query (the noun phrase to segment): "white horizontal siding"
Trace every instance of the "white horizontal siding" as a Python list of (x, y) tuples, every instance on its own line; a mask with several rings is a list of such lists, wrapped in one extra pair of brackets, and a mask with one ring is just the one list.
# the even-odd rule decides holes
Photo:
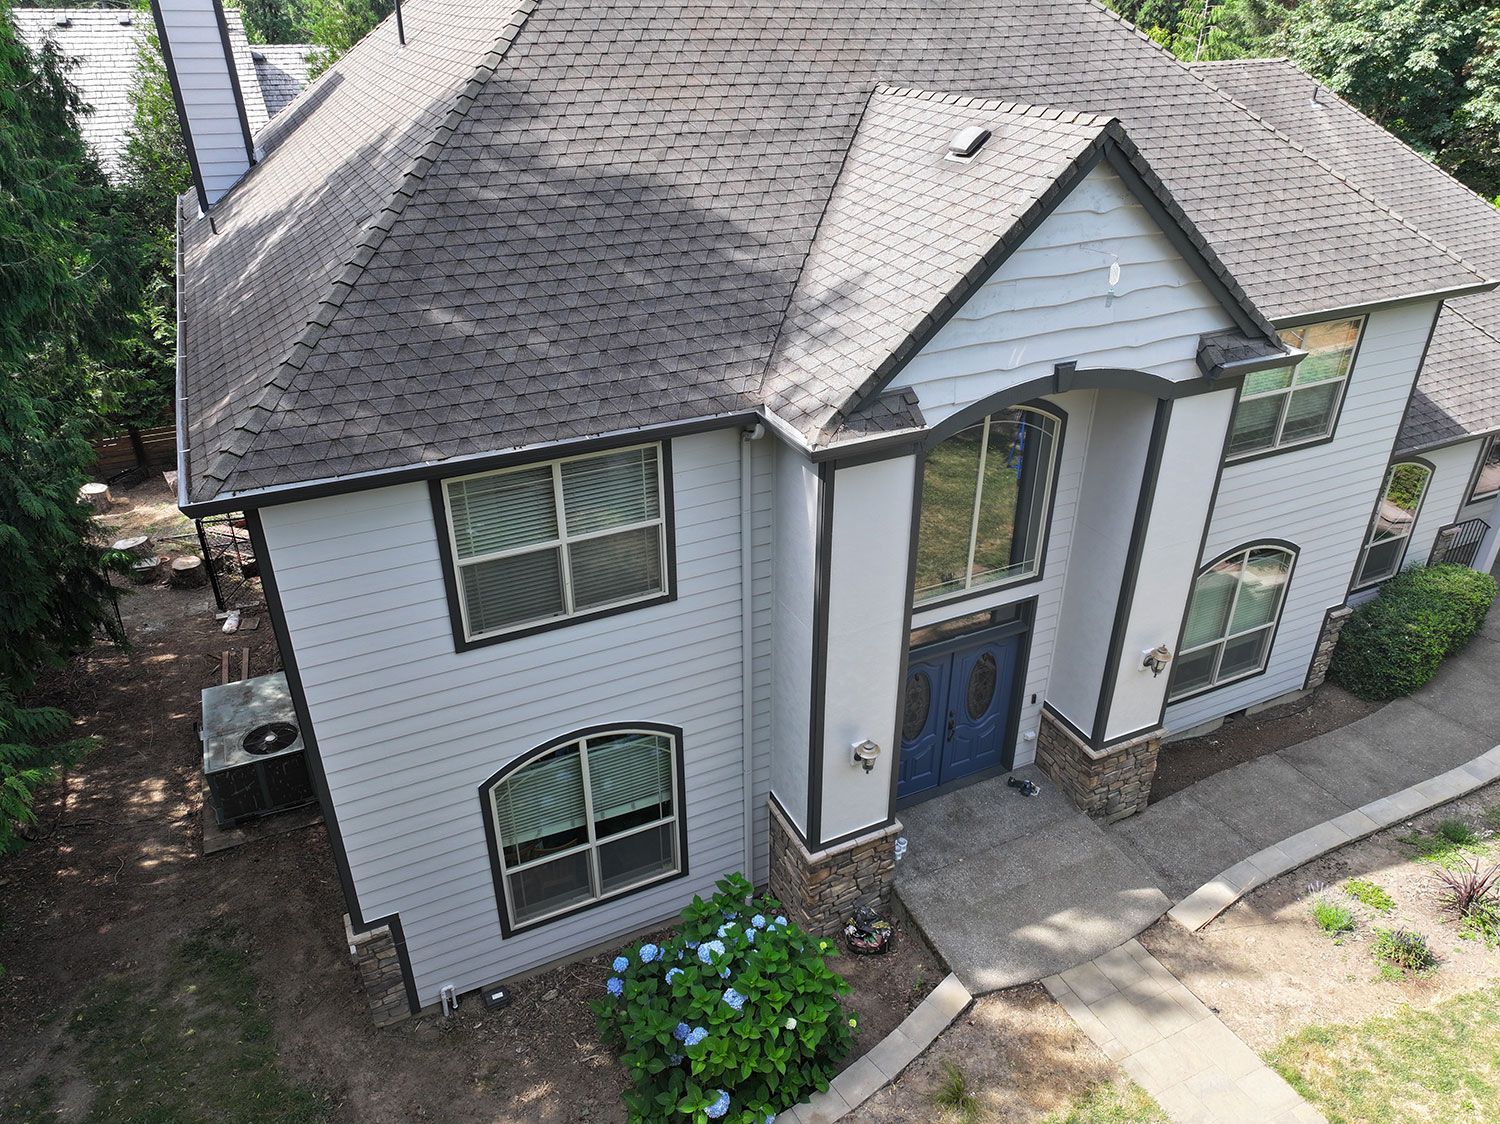
[[(428, 489), (412, 484), (271, 508), (262, 514), (270, 553), (361, 910), (368, 918), (400, 913), (421, 1002), (434, 1003), (440, 986), (451, 981), (462, 991), (515, 974), (675, 914), (694, 893), (710, 893), (714, 880), (744, 865), (739, 439), (733, 431), (680, 438), (673, 442), (678, 599), (463, 653), (454, 652)], [(588, 725), (643, 721), (680, 725), (684, 732), (690, 876), (501, 940), (478, 786), (506, 763), (547, 741)], [(771, 455), (756, 448), (754, 619), (769, 631), (771, 579)], [(769, 734), (770, 637), (758, 634), (753, 653), (757, 737)], [(770, 762), (756, 763), (757, 787), (765, 785)]]
[(1479, 439), (1432, 450), (1419, 456), (1433, 466), (1433, 475), (1426, 490), (1413, 534), (1409, 541), (1403, 565), (1408, 566), (1427, 563), (1440, 528), (1458, 521), (1467, 496), (1483, 439)]
[[(929, 425), (1008, 386), (1051, 374), (1057, 363), (1076, 359), (1080, 366), (1145, 370), (1175, 381), (1200, 378), (1195, 359), (1200, 336), (1228, 327), (1229, 317), (1113, 170), (1101, 165), (1084, 180), (959, 310), (897, 377), (893, 385), (917, 388)], [(1119, 282), (1110, 286), (1111, 265), (1119, 266)]]
[(1424, 302), (1372, 313), (1365, 328), (1333, 441), (1301, 450), (1295, 450), (1224, 468), (1202, 563), (1238, 546), (1268, 539), (1293, 541), (1300, 549), (1266, 673), (1174, 704), (1167, 712), (1168, 730), (1183, 730), (1302, 688), (1326, 610), (1343, 604), (1433, 321), (1436, 306)]
[(160, 0), (159, 8), (186, 115), (190, 141), (210, 204), (217, 201), (248, 169), (247, 141), (234, 85), (235, 78), (218, 23), (214, 6), (197, 0)]

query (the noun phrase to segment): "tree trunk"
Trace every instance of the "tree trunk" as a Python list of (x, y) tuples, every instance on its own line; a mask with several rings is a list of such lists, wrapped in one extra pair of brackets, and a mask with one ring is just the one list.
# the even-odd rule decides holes
[(207, 581), (206, 569), (201, 558), (196, 556), (174, 558), (170, 568), (170, 584), (177, 588), (193, 588), (202, 587)]

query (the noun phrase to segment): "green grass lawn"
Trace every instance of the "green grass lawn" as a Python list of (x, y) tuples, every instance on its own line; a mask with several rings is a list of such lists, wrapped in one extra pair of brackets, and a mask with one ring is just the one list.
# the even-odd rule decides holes
[(1314, 1026), (1287, 1038), (1267, 1057), (1270, 1064), (1335, 1124), (1380, 1124), (1413, 1121), (1500, 1121), (1500, 986), (1458, 996), (1421, 1012), (1405, 1006), (1393, 1015), (1372, 1018), (1360, 1024)]
[(1131, 1082), (1112, 1083), (1104, 1082), (1096, 1086), (1063, 1113), (1055, 1113), (1044, 1118), (1041, 1124), (1167, 1124), (1169, 1119), (1157, 1103), (1139, 1086)]
[[(154, 981), (112, 976), (103, 980), (73, 1015), (68, 1029), (78, 1049), (78, 1063), (94, 1097), (84, 1119), (115, 1124), (174, 1124), (195, 1121), (295, 1124), (327, 1120), (330, 1110), (327, 1099), (312, 1089), (286, 1080), (276, 1068), (277, 1047), (271, 1022), (256, 993), (256, 983), (242, 933), (230, 927), (211, 926), (176, 946), (167, 973)], [(7, 1119), (30, 1122), (56, 1119), (56, 1081), (45, 1076), (33, 1084), (22, 1099), (7, 1106)]]

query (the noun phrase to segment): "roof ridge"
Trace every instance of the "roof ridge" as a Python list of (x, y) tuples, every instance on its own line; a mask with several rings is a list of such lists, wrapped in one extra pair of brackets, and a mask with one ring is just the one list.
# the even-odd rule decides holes
[(1205, 60), (1197, 60), (1181, 63), (1190, 69), (1199, 68), (1258, 65), (1270, 63), (1291, 62), (1290, 56), (1282, 55), (1261, 57), (1248, 57), (1233, 59)]
[[(1489, 209), (1496, 210), (1493, 203), (1416, 149), (1398, 135), (1381, 124), (1368, 114), (1333, 90), (1323, 81), (1305, 71), (1291, 58), (1283, 56), (1276, 59), (1250, 60), (1227, 60), (1241, 62), (1282, 63), (1294, 70), (1299, 76), (1305, 78), (1349, 111), (1379, 130), (1386, 136), (1424, 163), (1442, 174)], [(1198, 66), (1206, 64), (1192, 64)]]
[(1496, 343), (1497, 347), (1500, 347), (1500, 335), (1475, 320), (1464, 312), (1462, 308), (1450, 302), (1445, 301), (1443, 306), (1444, 312), (1453, 314)]
[(896, 86), (885, 83), (877, 83), (872, 94), (885, 94), (934, 101), (963, 108), (970, 108), (988, 112), (1015, 112), (1028, 116), (1085, 125), (1103, 125), (1118, 119), (1115, 115), (1063, 109), (1043, 105), (1000, 98), (985, 98), (976, 96), (941, 92), (925, 88)]
[(384, 205), (372, 214), (352, 244), (352, 253), (332, 279), (324, 296), (311, 308), (306, 325), (254, 399), (245, 405), (246, 419), (234, 427), (233, 434), (201, 478), (224, 484), (229, 478), (229, 470), (246, 453), (252, 438), (260, 434), (305, 366), (362, 275), (462, 121), (520, 33), (539, 0), (518, 0), (495, 40), (457, 92), (449, 108), (424, 145), (399, 176)]

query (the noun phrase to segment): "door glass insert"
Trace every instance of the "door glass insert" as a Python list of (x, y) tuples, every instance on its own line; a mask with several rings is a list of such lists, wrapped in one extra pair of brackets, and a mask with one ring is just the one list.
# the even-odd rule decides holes
[(903, 717), (902, 735), (904, 740), (909, 742), (918, 737), (926, 725), (931, 705), (932, 685), (928, 676), (922, 672), (917, 672), (908, 678)]
[(968, 680), (966, 705), (970, 719), (977, 720), (987, 713), (994, 699), (998, 680), (998, 668), (994, 656), (986, 651), (976, 662)]

